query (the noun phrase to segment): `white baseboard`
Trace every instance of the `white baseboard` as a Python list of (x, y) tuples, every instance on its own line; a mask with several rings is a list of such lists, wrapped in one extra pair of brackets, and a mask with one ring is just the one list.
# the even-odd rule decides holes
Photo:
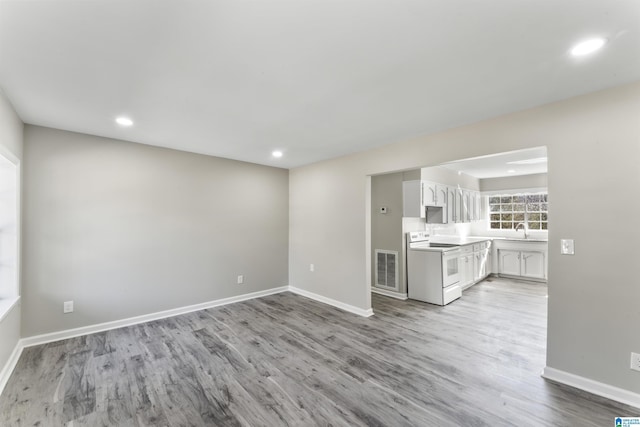
[(109, 330), (166, 318), (214, 307), (220, 306), (289, 291), (361, 316), (368, 317), (373, 315), (373, 309), (365, 310), (304, 290), (288, 286), (280, 287), (197, 304), (134, 317), (50, 333), (23, 338), (19, 340), (5, 365), (0, 372), (0, 394), (1, 394), (15, 367), (24, 348)]
[(20, 344), (20, 339), (16, 344), (16, 345), (5, 365), (0, 373), (0, 396), (16, 366), (21, 354), (24, 347)]
[(394, 298), (401, 300), (407, 300), (408, 298), (408, 294), (406, 293), (402, 293), (383, 289), (372, 287), (370, 292), (374, 293)]
[(289, 291), (308, 298), (321, 302), (364, 317), (369, 317), (374, 314), (372, 309), (365, 310), (352, 305), (341, 302), (309, 291), (303, 290), (289, 285)]
[(288, 286), (280, 287), (221, 299), (163, 311), (129, 318), (61, 331), (23, 338), (20, 341), (23, 347), (27, 347), (61, 340), (94, 333), (133, 325), (175, 316), (191, 312), (261, 297), (283, 292), (289, 290)]
[(553, 368), (546, 366), (542, 373), (542, 377), (551, 381), (571, 386), (590, 393), (616, 401), (628, 405), (640, 408), (640, 394), (583, 377)]

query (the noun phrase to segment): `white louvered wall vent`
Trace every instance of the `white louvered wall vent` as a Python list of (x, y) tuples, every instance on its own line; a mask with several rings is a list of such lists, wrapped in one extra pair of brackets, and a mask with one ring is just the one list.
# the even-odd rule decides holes
[(375, 286), (394, 290), (398, 291), (398, 252), (389, 250), (375, 249)]

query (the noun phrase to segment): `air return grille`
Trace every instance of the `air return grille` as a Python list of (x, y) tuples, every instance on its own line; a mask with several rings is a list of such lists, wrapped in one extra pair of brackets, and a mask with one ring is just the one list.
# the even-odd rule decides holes
[(398, 253), (399, 252), (379, 249), (375, 249), (375, 286), (389, 289), (398, 290)]

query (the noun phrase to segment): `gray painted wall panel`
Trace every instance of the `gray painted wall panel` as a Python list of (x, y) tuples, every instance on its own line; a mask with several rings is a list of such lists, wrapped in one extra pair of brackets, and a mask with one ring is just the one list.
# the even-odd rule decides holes
[[(286, 170), (34, 126), (25, 126), (24, 206), (23, 337), (116, 320), (287, 285), (288, 253), (288, 174)], [(62, 314), (65, 300), (75, 300), (75, 313)], [(246, 282), (242, 285), (236, 284), (237, 276), (243, 274)]]

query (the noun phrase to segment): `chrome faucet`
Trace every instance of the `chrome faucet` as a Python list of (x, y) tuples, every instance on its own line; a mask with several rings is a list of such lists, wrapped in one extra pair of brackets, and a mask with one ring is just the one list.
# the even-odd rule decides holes
[(529, 232), (528, 226), (526, 222), (520, 222), (522, 223), (518, 223), (515, 228), (515, 231), (518, 231), (521, 226), (522, 226), (524, 233), (524, 238), (527, 239), (528, 237), (528, 230)]

